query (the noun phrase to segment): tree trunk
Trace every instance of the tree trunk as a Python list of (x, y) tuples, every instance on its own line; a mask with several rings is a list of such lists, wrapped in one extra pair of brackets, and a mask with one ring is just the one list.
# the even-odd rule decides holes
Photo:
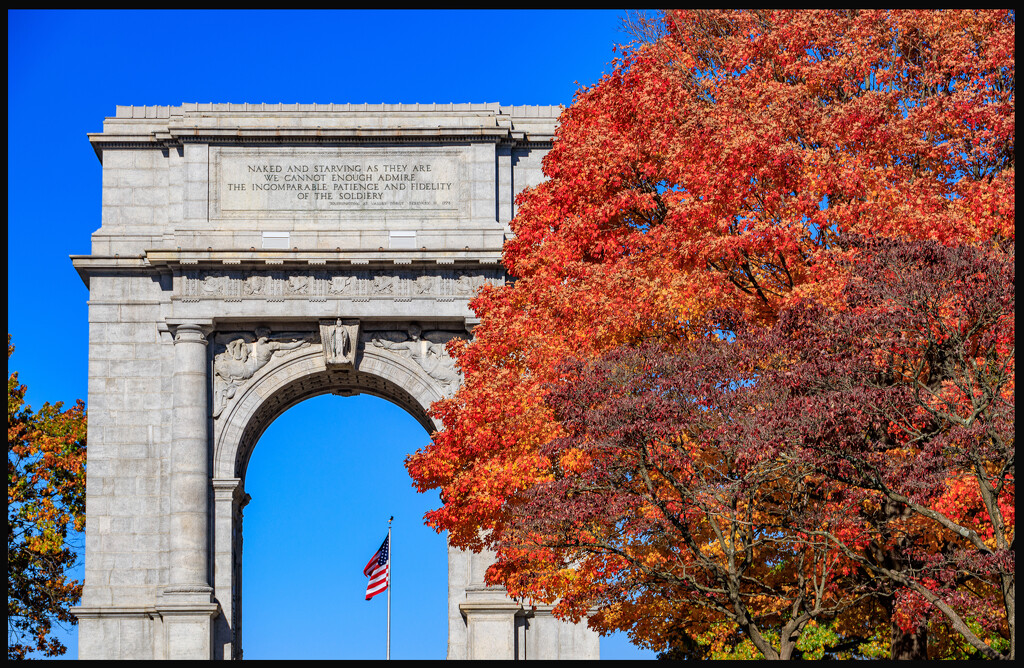
[(896, 622), (893, 612), (893, 598), (889, 598), (886, 602), (890, 613), (891, 637), (891, 660), (927, 660), (927, 619), (922, 620), (917, 628), (909, 632), (904, 632)]

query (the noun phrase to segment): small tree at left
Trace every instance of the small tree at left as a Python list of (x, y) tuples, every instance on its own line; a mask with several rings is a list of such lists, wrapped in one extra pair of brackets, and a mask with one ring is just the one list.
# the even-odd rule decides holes
[[(24, 403), (26, 387), (18, 383), (18, 373), (9, 373), (8, 408), (8, 659), (22, 659), (37, 652), (46, 656), (60, 656), (68, 650), (53, 634), (53, 624), (76, 623), (69, 608), (80, 601), (82, 585), (70, 577), (69, 571), (76, 563), (78, 555), (71, 541), (85, 528), (86, 410), (82, 400), (65, 411), (62, 403), (46, 404), (37, 413)], [(14, 349), (9, 334), (8, 351), (9, 362)]]

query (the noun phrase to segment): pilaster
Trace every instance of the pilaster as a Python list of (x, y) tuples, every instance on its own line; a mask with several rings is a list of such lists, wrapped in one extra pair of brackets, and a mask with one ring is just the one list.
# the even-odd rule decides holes
[(213, 580), (215, 601), (220, 605), (221, 613), (214, 624), (214, 641), (213, 654), (215, 659), (231, 659), (240, 658), (239, 625), (240, 612), (237, 593), (240, 586), (241, 538), (242, 522), (241, 512), (247, 500), (240, 478), (218, 479), (212, 480), (214, 499), (214, 525)]

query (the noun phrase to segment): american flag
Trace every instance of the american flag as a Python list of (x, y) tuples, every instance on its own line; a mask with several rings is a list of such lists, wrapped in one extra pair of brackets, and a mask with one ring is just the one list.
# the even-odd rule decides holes
[(370, 600), (374, 596), (386, 590), (388, 586), (390, 557), (389, 541), (389, 537), (384, 540), (380, 547), (367, 564), (364, 569), (364, 575), (370, 578), (366, 591), (366, 600)]

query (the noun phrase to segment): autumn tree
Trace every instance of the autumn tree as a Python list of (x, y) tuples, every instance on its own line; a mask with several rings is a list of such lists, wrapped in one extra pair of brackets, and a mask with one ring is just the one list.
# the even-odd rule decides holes
[[(45, 404), (37, 413), (24, 403), (26, 387), (18, 383), (17, 372), (9, 374), (8, 421), (8, 659), (25, 659), (31, 651), (58, 657), (67, 650), (52, 633), (54, 623), (76, 623), (69, 608), (80, 600), (81, 584), (68, 576), (77, 560), (77, 552), (70, 540), (85, 529), (85, 474), (86, 418), (84, 404), (80, 401), (65, 411), (61, 403)], [(8, 360), (14, 351), (9, 334)]]
[(563, 370), (573, 383), (553, 386), (546, 397), (565, 433), (540, 449), (552, 460), (552, 476), (518, 495), (511, 510), (519, 518), (498, 543), (505, 557), (494, 571), (505, 583), (560, 600), (560, 609), (577, 619), (596, 606), (590, 625), (600, 629), (628, 628), (642, 636), (660, 636), (698, 656), (735, 656), (785, 658), (827, 650), (835, 654), (877, 650), (880, 621), (892, 624), (892, 657), (927, 656), (928, 634), (915, 631), (932, 626), (932, 656), (1002, 657), (1014, 654), (1014, 269), (1011, 255), (934, 243), (839, 239), (841, 246), (858, 252), (838, 311), (806, 300), (784, 308), (773, 328), (750, 327), (738, 312), (716, 312), (709, 332), (685, 341), (658, 340), (613, 349), (595, 360), (570, 362)]
[(750, 436), (759, 411), (771, 406), (775, 389), (758, 382), (753, 359), (734, 341), (708, 333), (683, 341), (654, 341), (613, 349), (596, 360), (571, 362), (562, 369), (574, 382), (551, 387), (546, 399), (565, 433), (539, 449), (551, 462), (551, 479), (538, 482), (509, 502), (517, 522), (505, 528), (497, 545), (502, 555), (493, 573), (511, 588), (546, 600), (559, 599), (558, 612), (578, 620), (597, 607), (590, 626), (602, 630), (629, 629), (637, 638), (669, 638), (680, 631), (719, 652), (737, 629), (764, 658), (793, 659), (804, 630), (829, 622), (848, 610), (869, 605), (878, 588), (852, 573), (849, 559), (815, 531), (828, 521), (838, 526), (855, 520), (851, 508), (829, 494), (829, 486), (815, 483), (811, 465)]
[[(854, 250), (838, 243), (844, 235), (913, 240), (987, 249), (1012, 248), (1014, 230), (1014, 14), (1006, 11), (841, 11), (795, 12), (672, 11), (664, 13), (658, 38), (628, 46), (599, 84), (581, 90), (561, 116), (554, 146), (543, 162), (547, 181), (521, 195), (503, 260), (514, 281), (502, 287), (485, 287), (471, 305), (482, 319), (472, 343), (450, 344), (466, 379), (459, 393), (434, 408), (444, 427), (429, 446), (409, 458), (408, 468), (420, 489), (439, 488), (444, 505), (426, 519), (460, 548), (496, 548), (498, 561), (490, 577), (517, 595), (549, 599), (571, 592), (557, 584), (582, 577), (551, 547), (526, 556), (517, 547), (528, 532), (521, 509), (537, 487), (558, 480), (562, 454), (554, 445), (571, 434), (551, 397), (581, 382), (588, 363), (617, 350), (643, 351), (650, 341), (677, 357), (682, 344), (709, 339), (709, 313), (727, 310), (747, 326), (769, 331), (788, 308), (810, 301), (824, 309), (841, 310)], [(650, 598), (623, 614), (618, 628), (633, 628), (636, 641), (664, 649), (665, 627), (642, 623), (665, 612)], [(713, 457), (714, 428), (696, 429), (690, 458)], [(795, 470), (779, 480), (780, 493), (802, 495)], [(781, 605), (784, 595), (752, 613), (771, 627), (770, 605)], [(587, 577), (596, 597), (608, 583), (597, 574)], [(703, 563), (709, 575), (717, 565), (680, 544)], [(726, 527), (745, 518), (721, 515)], [(564, 610), (581, 610), (569, 597)]]
[(870, 575), (889, 580), (893, 588), (893, 624), (906, 632), (920, 627), (930, 614), (965, 640), (979, 657), (996, 658), (1015, 655), (1014, 499), (1015, 277), (1012, 248), (985, 251), (971, 246), (948, 247), (937, 243), (862, 239), (843, 244), (859, 252), (851, 279), (842, 294), (842, 310), (805, 302), (786, 309), (770, 332), (761, 332), (750, 347), (765, 358), (760, 382), (780, 394), (771, 410), (759, 411), (753, 432), (758, 440), (775, 443), (812, 467), (815, 474), (842, 486), (846, 502), (859, 508), (860, 530), (840, 534), (831, 521), (807, 535), (826, 539)]

